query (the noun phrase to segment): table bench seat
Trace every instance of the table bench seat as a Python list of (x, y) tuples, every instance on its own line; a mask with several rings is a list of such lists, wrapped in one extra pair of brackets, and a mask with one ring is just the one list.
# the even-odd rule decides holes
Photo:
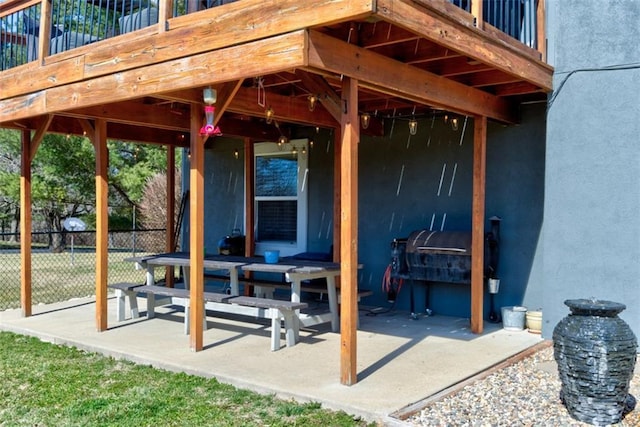
[(125, 300), (128, 299), (131, 314), (131, 318), (138, 318), (139, 314), (135, 289), (145, 285), (145, 284), (125, 282), (107, 284), (108, 288), (115, 290), (116, 300), (117, 321), (125, 321)]
[(302, 302), (296, 302), (272, 299), (244, 296), (229, 298), (229, 303), (245, 306), (266, 309), (265, 317), (271, 319), (271, 350), (276, 352), (280, 347), (280, 337), (281, 319), (284, 320), (284, 324), (285, 340), (287, 347), (294, 346), (298, 338), (298, 328), (294, 325), (297, 319), (295, 311), (300, 309), (307, 308), (309, 304)]
[[(203, 292), (203, 299), (206, 304), (205, 308), (214, 311), (251, 316), (258, 318), (271, 319), (271, 350), (274, 351), (280, 348), (281, 321), (284, 320), (285, 341), (287, 346), (294, 346), (298, 339), (298, 329), (295, 325), (295, 311), (308, 307), (307, 303), (297, 303), (289, 301), (251, 297), (241, 297), (215, 292)], [(156, 296), (170, 297), (173, 304), (184, 306), (184, 319), (185, 334), (189, 334), (190, 320), (190, 306), (189, 302), (190, 294), (189, 290), (155, 285), (143, 285), (128, 283), (111, 284), (110, 287), (122, 293), (130, 298), (130, 305), (136, 300), (136, 294), (145, 294), (147, 298), (147, 318), (153, 318), (155, 314)], [(235, 310), (232, 306), (241, 306), (249, 309)], [(137, 306), (136, 302), (136, 312), (132, 311), (132, 317), (138, 317)], [(206, 310), (204, 320), (206, 329)]]

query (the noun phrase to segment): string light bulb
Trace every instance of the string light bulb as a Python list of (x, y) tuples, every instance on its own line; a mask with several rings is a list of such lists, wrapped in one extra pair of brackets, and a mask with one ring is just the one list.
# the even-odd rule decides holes
[(409, 127), (409, 131), (411, 135), (416, 135), (418, 126), (418, 123), (416, 119), (414, 118), (408, 121), (410, 122), (408, 123)]
[(265, 112), (265, 117), (267, 125), (272, 123), (275, 112), (274, 111), (270, 106)]
[(451, 124), (453, 131), (457, 131), (458, 129), (458, 119), (457, 117), (453, 117), (452, 119), (451, 117)]
[(371, 118), (369, 113), (366, 112), (362, 114), (360, 118), (361, 124), (362, 129), (367, 129), (369, 126), (370, 122), (370, 118)]
[(283, 145), (287, 143), (287, 138), (283, 135), (281, 135), (278, 140), (278, 145), (281, 150), (283, 146)]
[(309, 111), (313, 112), (315, 109), (316, 104), (318, 100), (318, 97), (315, 95), (314, 94), (310, 94), (307, 98)]
[(237, 148), (234, 151), (234, 158), (237, 159), (239, 158), (239, 152)]

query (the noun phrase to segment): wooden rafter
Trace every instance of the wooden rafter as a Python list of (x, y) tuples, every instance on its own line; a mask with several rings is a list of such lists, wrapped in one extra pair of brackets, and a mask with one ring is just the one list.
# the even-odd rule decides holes
[[(454, 19), (442, 19), (444, 15), (448, 17), (463, 16), (467, 13), (446, 2), (436, 2), (425, 0), (400, 1), (396, 0), (378, 0), (376, 13), (384, 19), (441, 45), (488, 64), (506, 73), (513, 74), (542, 88), (546, 91), (551, 91), (552, 85), (550, 67), (538, 59), (522, 54), (523, 50), (513, 48), (475, 27), (472, 20), (468, 21), (463, 18)], [(487, 50), (492, 52), (491, 56), (486, 55)]]
[[(380, 92), (404, 98), (419, 103), (468, 115), (485, 115), (501, 122), (516, 123), (515, 110), (507, 101), (484, 92), (444, 78), (352, 45), (337, 40), (312, 30), (309, 34), (309, 65), (315, 69), (329, 70), (338, 74), (350, 76), (359, 80), (359, 84)], [(403, 79), (397, 79), (397, 75), (402, 75)]]

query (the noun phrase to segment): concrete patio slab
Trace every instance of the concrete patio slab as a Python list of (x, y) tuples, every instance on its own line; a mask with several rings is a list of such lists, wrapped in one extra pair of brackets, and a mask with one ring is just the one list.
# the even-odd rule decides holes
[[(361, 310), (360, 326), (357, 336), (358, 383), (351, 386), (340, 385), (340, 335), (330, 331), (329, 326), (302, 330), (300, 344), (274, 352), (270, 351), (270, 324), (253, 319), (208, 316), (208, 328), (204, 334), (204, 351), (193, 352), (183, 329), (183, 313), (173, 307), (160, 308), (153, 319), (140, 318), (117, 323), (114, 297), (109, 299), (109, 329), (103, 332), (96, 330), (94, 298), (87, 298), (49, 305), (36, 306), (32, 317), (22, 317), (19, 309), (0, 312), (0, 329), (37, 337), (45, 341), (67, 345), (168, 370), (215, 378), (222, 382), (263, 393), (271, 393), (283, 398), (319, 402), (328, 408), (345, 411), (372, 421), (380, 421), (386, 424), (403, 424), (389, 415), (470, 377), (542, 341), (541, 336), (523, 331), (506, 331), (498, 324), (485, 323), (484, 334), (477, 335), (470, 332), (468, 319), (435, 315), (414, 320), (405, 312), (373, 313)], [(145, 298), (139, 298), (140, 311), (144, 316)]]

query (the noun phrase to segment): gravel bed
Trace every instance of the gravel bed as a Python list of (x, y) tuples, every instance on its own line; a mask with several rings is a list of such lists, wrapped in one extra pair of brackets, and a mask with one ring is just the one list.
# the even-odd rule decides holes
[[(465, 387), (451, 395), (432, 403), (428, 406), (404, 421), (406, 425), (419, 426), (557, 426), (589, 426), (572, 418), (559, 399), (560, 384), (551, 346), (542, 349), (531, 356), (496, 372)], [(638, 402), (635, 409), (624, 417), (616, 426), (640, 426), (640, 359), (636, 365), (630, 387), (630, 393)]]

